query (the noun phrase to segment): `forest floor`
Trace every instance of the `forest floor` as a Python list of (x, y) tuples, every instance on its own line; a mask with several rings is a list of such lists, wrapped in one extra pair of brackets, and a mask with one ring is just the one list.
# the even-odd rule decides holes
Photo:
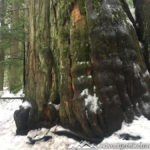
[[(54, 134), (53, 131), (62, 131), (67, 130), (60, 126), (55, 126), (49, 130), (44, 128), (30, 131), (27, 136), (17, 136), (15, 135), (16, 129), (15, 123), (13, 117), (13, 115), (14, 111), (18, 109), (21, 104), (22, 106), (22, 100), (0, 100), (0, 150), (66, 150), (69, 148), (76, 150), (83, 148), (92, 149), (90, 148), (96, 149), (100, 149), (101, 146), (103, 146), (107, 145), (108, 146), (102, 149), (111, 149), (111, 146), (115, 144), (134, 144), (141, 144), (145, 143), (146, 144), (150, 143), (150, 121), (145, 118), (142, 116), (138, 118), (136, 117), (132, 124), (128, 124), (123, 122), (122, 127), (120, 130), (114, 133), (109, 137), (105, 138), (102, 142), (97, 145), (95, 145), (85, 141), (77, 141), (71, 137), (61, 136)], [(29, 144), (28, 136), (29, 136), (33, 138), (37, 138), (37, 139), (44, 136), (48, 131), (47, 135), (52, 137), (52, 138), (45, 142), (46, 141), (39, 141), (37, 142), (33, 145)], [(22, 92), (21, 91), (17, 94), (16, 95), (9, 93), (9, 92), (6, 88), (1, 96), (6, 97), (16, 97), (21, 96)], [(137, 147), (131, 148), (134, 149), (138, 149)], [(119, 149), (124, 149), (126, 148), (117, 148)], [(118, 149), (116, 148), (112, 148), (113, 149)], [(150, 149), (150, 147), (146, 149)], [(124, 139), (129, 139), (127, 140)]]

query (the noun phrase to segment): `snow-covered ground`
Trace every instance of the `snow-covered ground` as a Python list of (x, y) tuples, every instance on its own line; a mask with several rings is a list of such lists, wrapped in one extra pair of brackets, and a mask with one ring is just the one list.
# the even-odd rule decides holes
[[(21, 100), (0, 100), (0, 150), (66, 150), (69, 148), (71, 148), (75, 150), (82, 148), (82, 147), (87, 148), (94, 147), (92, 148), (101, 149), (97, 147), (110, 144), (132, 143), (136, 144), (137, 143), (146, 143), (146, 144), (150, 143), (150, 121), (145, 118), (142, 116), (138, 118), (135, 118), (135, 119), (132, 124), (128, 124), (124, 123), (122, 125), (122, 129), (116, 132), (112, 135), (111, 136), (106, 138), (96, 147), (96, 146), (84, 141), (78, 142), (80, 141), (75, 141), (74, 139), (63, 136), (58, 136), (51, 132), (56, 131), (62, 131), (66, 130), (60, 126), (56, 126), (52, 128), (49, 130), (44, 128), (30, 131), (27, 136), (16, 136), (15, 133), (16, 129), (15, 124), (13, 118), (13, 114), (16, 109), (18, 109), (22, 102)], [(33, 145), (28, 144), (29, 141), (27, 137), (29, 136), (34, 138), (37, 139), (44, 136), (47, 133), (48, 136), (52, 136), (52, 139), (51, 139), (47, 141), (46, 142), (42, 141), (37, 142)], [(120, 138), (120, 134), (123, 134), (121, 133), (126, 133), (131, 135), (134, 136), (139, 136), (142, 138), (138, 140), (137, 141), (129, 140), (124, 140)], [(7, 97), (5, 96), (10, 97), (20, 96), (22, 92), (20, 91), (18, 94), (14, 95), (10, 93), (5, 88), (5, 92), (0, 96)], [(124, 148), (120, 148), (118, 149), (122, 149)], [(104, 148), (107, 149), (109, 148)]]

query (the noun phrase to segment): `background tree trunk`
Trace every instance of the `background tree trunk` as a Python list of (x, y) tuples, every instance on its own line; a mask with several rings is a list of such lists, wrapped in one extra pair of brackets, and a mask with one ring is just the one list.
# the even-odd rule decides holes
[[(1, 62), (4, 61), (4, 51), (3, 46), (1, 50), (0, 48), (0, 62), (1, 60), (0, 67), (0, 91), (4, 90), (3, 89), (4, 79), (4, 64)], [(4, 27), (4, 22), (5, 18), (4, 20), (5, 14), (6, 9), (5, 0), (0, 0), (0, 23), (1, 25), (0, 26), (3, 27)], [(3, 35), (0, 35), (0, 39), (2, 42), (3, 38)]]
[[(29, 33), (29, 47), (27, 51), (26, 78), (26, 94), (33, 106), (33, 114), (29, 119), (29, 125), (34, 125), (34, 121), (38, 121), (43, 111), (45, 105), (50, 101), (54, 103), (60, 103), (59, 114), (61, 122), (64, 126), (80, 132), (89, 137), (102, 137), (111, 133), (120, 128), (123, 120), (130, 122), (133, 120), (134, 115), (142, 113), (147, 117), (150, 118), (150, 99), (148, 83), (149, 75), (145, 79), (146, 68), (136, 32), (125, 11), (121, 1), (117, 0), (110, 1), (110, 0), (103, 1), (97, 0), (50, 0), (41, 1), (39, 0), (33, 0), (29, 2), (29, 24), (30, 28)], [(31, 124), (31, 118), (33, 122)]]
[[(19, 80), (20, 76), (20, 75), (18, 71), (19, 67), (17, 60), (16, 62), (9, 65), (8, 74), (8, 82), (9, 90), (12, 91), (16, 90), (19, 87), (17, 87), (18, 85), (17, 84), (20, 79)], [(19, 2), (15, 0), (13, 0), (12, 3), (12, 9), (11, 7), (12, 11), (11, 22), (11, 26), (12, 30), (16, 30), (17, 32), (17, 27), (18, 27), (17, 23), (19, 19)], [(19, 43), (17, 39), (16, 37), (16, 39), (12, 39), (13, 42), (12, 43), (10, 49), (10, 58), (16, 58), (16, 61), (19, 56)]]
[(141, 0), (143, 1), (137, 0), (132, 0), (134, 1), (134, 5), (136, 10), (135, 12), (136, 14), (137, 30), (138, 35), (140, 42), (141, 42), (144, 56), (146, 65), (147, 65), (149, 72), (150, 70), (150, 12), (149, 14), (150, 8), (150, 1), (146, 0)]
[(8, 86), (10, 91), (15, 93), (22, 89), (23, 85), (23, 64), (24, 48), (25, 38), (24, 21), (22, 21), (26, 18), (24, 17), (26, 9), (22, 9), (23, 6), (24, 8), (23, 1), (20, 2), (19, 0), (12, 0), (12, 4), (11, 2), (10, 5), (11, 10), (9, 13), (10, 17), (9, 15), (11, 21), (9, 25), (13, 36), (10, 41), (10, 51), (9, 56), (12, 61), (13, 59), (13, 62), (9, 64), (8, 73)]

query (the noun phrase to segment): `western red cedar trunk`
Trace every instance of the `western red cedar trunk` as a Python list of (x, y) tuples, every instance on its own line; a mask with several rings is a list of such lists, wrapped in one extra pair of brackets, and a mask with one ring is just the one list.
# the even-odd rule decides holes
[(149, 81), (149, 75), (144, 73), (147, 71), (142, 52), (135, 29), (128, 17), (121, 1), (117, 0), (62, 0), (47, 0), (43, 1), (37, 0), (33, 0), (29, 2), (29, 47), (27, 51), (26, 78), (26, 95), (34, 107), (29, 120), (29, 125), (34, 125), (36, 121), (40, 120), (43, 110), (48, 103), (49, 102), (60, 104), (59, 113), (60, 121), (64, 126), (80, 132), (90, 137), (102, 137), (120, 128), (123, 120), (130, 122), (133, 120), (134, 115), (143, 114), (149, 118), (150, 100), (148, 81)]

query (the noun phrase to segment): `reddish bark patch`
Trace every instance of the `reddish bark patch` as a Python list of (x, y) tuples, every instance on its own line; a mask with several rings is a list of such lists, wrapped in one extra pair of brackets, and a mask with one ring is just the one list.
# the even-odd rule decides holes
[(68, 117), (70, 121), (71, 118), (70, 113), (69, 104), (67, 100), (65, 103), (65, 108), (67, 109), (65, 109)]
[(70, 17), (72, 20), (76, 29), (83, 28), (85, 25), (85, 17), (82, 15), (81, 15), (79, 7), (78, 1), (77, 1), (74, 6), (71, 13)]
[(92, 66), (91, 63), (88, 63), (88, 69), (87, 74), (88, 76), (92, 75), (92, 71), (91, 70)]
[(53, 105), (47, 106), (48, 105), (44, 105), (43, 108), (42, 114), (43, 116), (43, 120), (48, 122), (52, 123), (56, 120), (58, 116), (58, 112), (57, 111)]

